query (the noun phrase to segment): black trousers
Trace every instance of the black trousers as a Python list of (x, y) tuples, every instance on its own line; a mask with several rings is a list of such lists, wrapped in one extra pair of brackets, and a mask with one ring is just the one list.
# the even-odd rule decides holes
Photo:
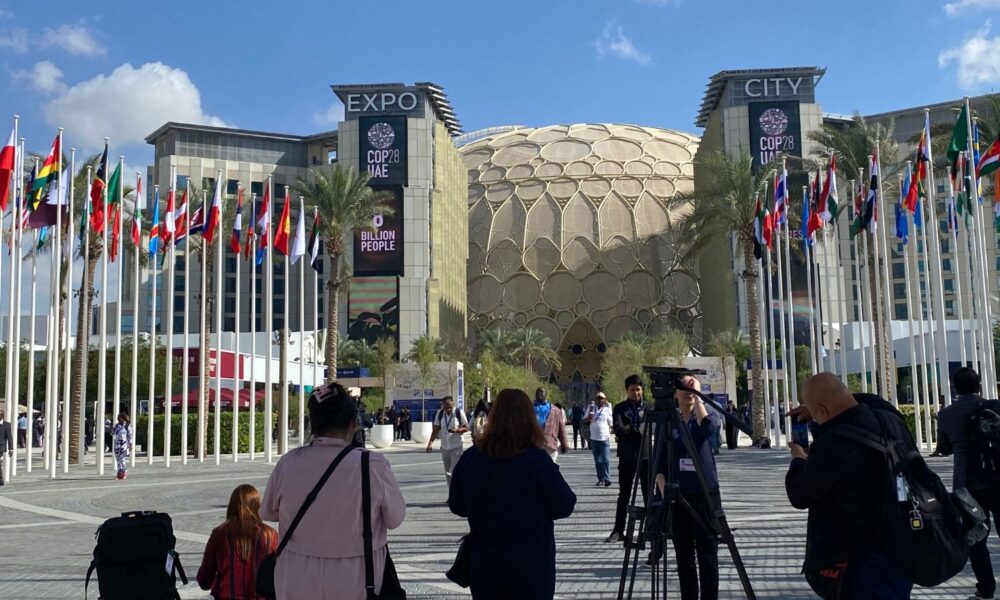
[(632, 487), (638, 469), (641, 485), (640, 494), (644, 503), (648, 500), (646, 496), (649, 490), (649, 479), (648, 474), (649, 464), (647, 460), (640, 461), (628, 460), (619, 456), (618, 471), (619, 494), (617, 502), (615, 520), (613, 531), (624, 535), (626, 523), (628, 506), (631, 500)]
[[(996, 580), (987, 543), (987, 537), (970, 548), (969, 560), (977, 581), (976, 587), (978, 595), (985, 597), (992, 597), (996, 591)], [(988, 526), (991, 518), (996, 523), (1000, 523), (1000, 488), (991, 488), (971, 491), (971, 494), (982, 507), (986, 515)]]
[(573, 445), (574, 449), (578, 449), (578, 438), (581, 443), (583, 448), (587, 448), (586, 440), (582, 437), (581, 424), (578, 422), (572, 422), (573, 438)]
[[(673, 547), (676, 555), (678, 579), (681, 591), (681, 600), (717, 600), (719, 584), (718, 550), (719, 542), (716, 534), (701, 527), (684, 507), (677, 505), (673, 514)], [(708, 516), (721, 501), (719, 493), (716, 489), (708, 498), (701, 493), (683, 496), (706, 524), (710, 523)]]
[(727, 448), (731, 450), (736, 448), (738, 444), (739, 430), (734, 426), (727, 423), (725, 427), (726, 435), (726, 440)]

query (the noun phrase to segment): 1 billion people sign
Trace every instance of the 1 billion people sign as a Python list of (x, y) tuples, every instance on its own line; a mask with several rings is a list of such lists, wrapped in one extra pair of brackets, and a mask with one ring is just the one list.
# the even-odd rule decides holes
[(376, 214), (372, 220), (371, 227), (355, 231), (354, 240), (354, 276), (361, 276), (403, 275), (403, 188), (399, 186), (371, 186), (376, 191), (384, 191), (390, 193), (390, 198), (383, 201), (383, 205), (391, 208), (391, 214)]

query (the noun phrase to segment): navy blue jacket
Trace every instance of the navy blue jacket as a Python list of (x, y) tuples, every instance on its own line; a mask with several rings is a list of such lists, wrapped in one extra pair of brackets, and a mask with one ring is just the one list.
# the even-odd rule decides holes
[[(687, 425), (695, 448), (701, 463), (706, 481), (710, 490), (719, 490), (719, 484), (718, 475), (711, 442), (719, 427), (718, 422), (719, 416), (713, 409), (708, 408), (706, 417), (699, 424), (696, 418), (692, 418)], [(680, 492), (685, 495), (703, 494), (696, 473), (692, 470), (681, 468), (681, 460), (691, 460), (679, 432), (673, 430), (671, 444), (671, 458), (678, 475), (678, 481)], [(667, 448), (664, 444), (661, 453), (658, 470), (660, 474), (666, 475), (668, 469), (666, 452)]]
[[(548, 453), (539, 448), (532, 448), (512, 458), (491, 458), (473, 447), (466, 451), (454, 468), (448, 501), (449, 507), (454, 514), (468, 518), (471, 532), (471, 574), (473, 596), (478, 589), (504, 590), (512, 597), (553, 597), (555, 585), (555, 559), (554, 520), (569, 517), (575, 508), (576, 497)], [(536, 593), (519, 593), (522, 588)]]

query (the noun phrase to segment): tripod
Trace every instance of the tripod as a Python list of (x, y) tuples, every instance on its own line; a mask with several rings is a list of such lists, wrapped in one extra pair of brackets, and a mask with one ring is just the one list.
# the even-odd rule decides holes
[[(649, 507), (637, 501), (641, 479), (637, 475), (633, 480), (625, 539), (625, 551), (619, 585), (618, 600), (632, 600), (640, 555), (650, 541), (652, 550), (652, 565), (650, 595), (651, 600), (667, 597), (668, 583), (668, 570), (665, 563), (661, 568), (660, 553), (666, 558), (667, 540), (674, 540), (673, 520), (676, 510), (684, 510), (696, 526), (712, 536), (719, 536), (727, 546), (747, 599), (757, 600), (720, 502), (715, 501), (705, 476), (704, 469), (689, 429), (684, 423), (674, 398), (674, 391), (680, 390), (695, 394), (746, 433), (751, 433), (746, 425), (723, 410), (711, 399), (697, 391), (680, 384), (677, 376), (698, 374), (698, 371), (645, 366), (644, 371), (651, 376), (654, 401), (654, 410), (647, 410), (643, 419), (640, 455), (645, 451), (652, 458), (648, 461), (650, 490), (643, 490), (643, 499), (649, 499)], [(702, 493), (711, 506), (704, 517), (681, 495), (677, 461), (673, 459), (675, 436), (681, 440), (690, 458)], [(658, 503), (653, 499), (656, 489), (654, 478), (660, 470), (660, 457), (666, 458), (666, 481), (662, 498)]]

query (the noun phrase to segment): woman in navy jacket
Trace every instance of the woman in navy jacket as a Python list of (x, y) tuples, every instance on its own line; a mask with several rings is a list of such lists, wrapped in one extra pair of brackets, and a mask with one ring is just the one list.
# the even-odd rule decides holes
[(554, 520), (569, 517), (575, 508), (576, 497), (547, 452), (546, 440), (535, 416), (530, 398), (522, 390), (504, 389), (493, 403), (484, 434), (473, 448), (466, 451), (454, 469), (448, 502), (451, 512), (469, 519), (471, 552), (470, 557), (471, 593), (476, 600), (517, 598), (521, 600), (552, 599), (555, 588), (555, 557)]

